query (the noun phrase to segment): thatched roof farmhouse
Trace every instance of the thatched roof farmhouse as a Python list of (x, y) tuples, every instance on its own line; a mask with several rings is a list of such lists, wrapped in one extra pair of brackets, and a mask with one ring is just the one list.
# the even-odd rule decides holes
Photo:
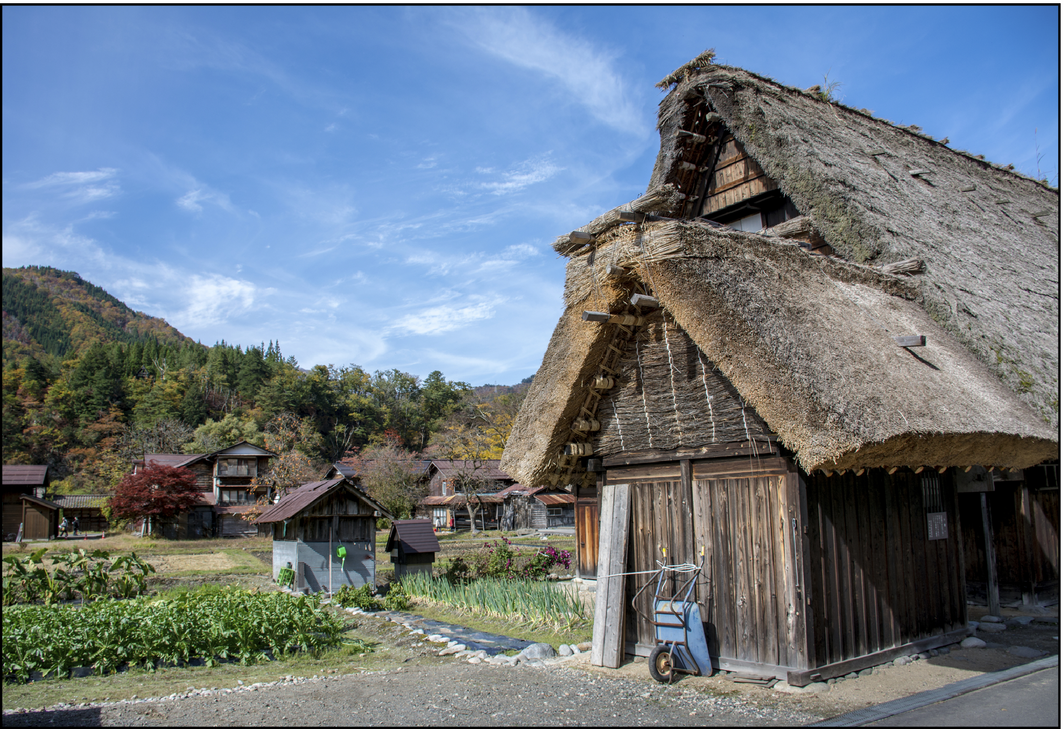
[[(741, 69), (715, 65), (710, 51), (665, 78), (659, 116), (661, 146), (646, 194), (557, 239), (554, 249), (568, 258), (563, 313), (510, 436), (500, 467), (526, 486), (564, 489), (576, 497), (578, 573), (599, 578), (593, 662), (615, 666), (625, 652), (647, 655), (655, 645), (647, 593), (639, 612), (626, 607), (664, 550), (669, 563), (706, 561), (696, 590), (714, 666), (785, 678), (798, 686), (957, 641), (968, 632), (959, 493), (972, 491), (972, 477), (1023, 479), (1023, 470), (1059, 456), (1059, 192), (1044, 184), (867, 113), (837, 104), (820, 91), (793, 89)], [(1050, 487), (1038, 503), (1060, 498)]]
[[(920, 134), (742, 70), (709, 64), (688, 71), (660, 105), (659, 122), (662, 144), (646, 196), (602, 216), (554, 246), (569, 259), (563, 313), (515, 427), (501, 467), (525, 485), (542, 485), (571, 477), (563, 453), (595, 377), (619, 326), (582, 321), (584, 310), (651, 315), (627, 341), (661, 342), (662, 331), (675, 322), (697, 346), (697, 377), (687, 377), (690, 401), (679, 425), (671, 411), (675, 378), (645, 378), (665, 391), (645, 394), (665, 418), (614, 415), (609, 395), (591, 407), (602, 427), (593, 453), (605, 456), (625, 435), (668, 448), (695, 447), (713, 442), (712, 423), (702, 384), (722, 375), (806, 470), (904, 465), (1026, 467), (1057, 454), (1059, 417), (1059, 191)], [(753, 233), (720, 226), (754, 213), (767, 218)], [(630, 304), (632, 293), (650, 293), (661, 309), (638, 309)], [(926, 347), (905, 349), (896, 337), (925, 335)], [(640, 223), (625, 221), (620, 213), (634, 211), (650, 215)]]

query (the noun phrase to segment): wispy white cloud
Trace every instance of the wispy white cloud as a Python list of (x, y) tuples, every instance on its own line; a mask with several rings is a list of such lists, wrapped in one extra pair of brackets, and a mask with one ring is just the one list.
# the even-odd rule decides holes
[(63, 198), (76, 204), (86, 204), (113, 197), (121, 191), (116, 178), (118, 170), (114, 168), (101, 168), (95, 171), (73, 172), (57, 172), (35, 181), (23, 184), (22, 188), (32, 190), (55, 190)]
[(582, 37), (563, 32), (525, 8), (517, 7), (471, 9), (462, 13), (453, 26), (466, 36), (472, 44), (491, 54), (523, 68), (537, 71), (559, 82), (575, 102), (583, 105), (600, 121), (623, 132), (638, 134), (646, 133), (624, 78), (614, 68), (616, 52), (597, 47)]
[(176, 200), (176, 204), (184, 210), (195, 213), (200, 213), (203, 209), (203, 204), (209, 204), (214, 205), (228, 212), (233, 212), (233, 207), (227, 194), (202, 186), (188, 191), (186, 194)]
[[(494, 195), (503, 195), (518, 192), (529, 186), (548, 180), (562, 169), (544, 159), (535, 159), (523, 162), (515, 169), (502, 173), (501, 178), (496, 181), (479, 183), (479, 187), (488, 191)], [(491, 169), (485, 169), (484, 173), (492, 173)], [(479, 173), (483, 168), (478, 168)]]
[[(446, 333), (463, 328), (475, 322), (492, 318), (497, 305), (505, 301), (503, 297), (492, 297), (491, 299), (463, 305), (444, 305), (432, 307), (404, 316), (395, 323), (391, 329), (399, 333), (422, 335), (433, 335)], [(482, 297), (470, 297), (472, 301)]]

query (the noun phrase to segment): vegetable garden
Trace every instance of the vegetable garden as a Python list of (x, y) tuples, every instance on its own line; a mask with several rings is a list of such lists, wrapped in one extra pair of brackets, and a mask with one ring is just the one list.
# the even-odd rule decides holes
[(236, 660), (244, 664), (289, 653), (338, 646), (342, 641), (344, 622), (335, 613), (321, 608), (315, 598), (293, 597), (283, 593), (262, 593), (233, 589), (179, 594), (171, 598), (142, 597), (126, 600), (100, 600), (84, 605), (15, 605), (3, 609), (3, 667), (5, 678), (28, 679), (36, 672), (46, 675), (67, 676), (72, 669), (86, 667), (98, 674), (110, 673), (124, 666), (142, 666), (152, 669), (159, 663), (184, 664), (199, 659), (209, 666), (221, 660)]

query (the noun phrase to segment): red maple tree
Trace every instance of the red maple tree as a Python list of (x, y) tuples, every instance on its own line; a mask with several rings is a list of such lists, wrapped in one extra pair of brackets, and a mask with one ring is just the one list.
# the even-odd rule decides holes
[(115, 494), (109, 501), (112, 515), (119, 519), (142, 519), (165, 520), (191, 510), (199, 501), (195, 474), (187, 468), (167, 466), (153, 463), (136, 473), (127, 476), (115, 487)]

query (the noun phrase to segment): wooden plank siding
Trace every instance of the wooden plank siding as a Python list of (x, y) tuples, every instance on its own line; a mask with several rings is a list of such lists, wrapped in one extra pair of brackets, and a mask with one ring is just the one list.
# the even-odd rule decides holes
[(928, 541), (925, 509), (919, 475), (906, 471), (891, 475), (876, 469), (859, 477), (852, 474), (828, 476), (819, 473), (805, 477), (810, 516), (809, 538), (814, 590), (820, 596), (814, 616), (814, 665), (821, 666), (857, 658), (963, 628), (967, 619), (963, 575), (959, 566), (959, 523), (951, 479), (940, 479), (948, 521), (949, 538)]
[[(628, 565), (627, 592), (630, 600), (653, 575), (659, 559), (671, 564), (699, 563), (703, 546), (706, 558), (694, 591), (706, 629), (707, 647), (716, 666), (732, 670), (744, 670), (785, 677), (788, 669), (807, 668), (809, 651), (806, 642), (805, 611), (799, 602), (798, 582), (805, 567), (798, 521), (800, 505), (792, 502), (798, 496), (798, 483), (783, 459), (760, 459), (771, 473), (758, 472), (756, 459), (737, 459), (732, 462), (694, 462), (691, 467), (692, 481), (654, 478), (643, 466), (638, 472), (644, 480), (633, 481)], [(654, 645), (653, 627), (638, 614), (652, 615), (652, 587), (640, 594), (636, 609), (628, 609), (628, 651), (645, 656)], [(678, 590), (683, 580), (673, 577), (667, 580), (663, 591)], [(634, 469), (624, 468), (616, 478), (628, 478)], [(672, 466), (660, 469), (671, 476)], [(607, 482), (616, 476), (608, 471)]]
[[(1037, 479), (1044, 476), (1045, 468), (1026, 469), (1033, 476), (1026, 481), (998, 481), (991, 492), (985, 494), (991, 523), (1000, 600), (1017, 600), (1026, 593), (1030, 599), (1042, 599), (1059, 592), (1060, 564), (1060, 544), (1059, 537), (1060, 511), (1059, 484)], [(958, 496), (964, 540), (962, 544), (965, 573), (970, 597), (985, 603), (987, 584), (987, 566), (979, 494), (963, 493)]]

